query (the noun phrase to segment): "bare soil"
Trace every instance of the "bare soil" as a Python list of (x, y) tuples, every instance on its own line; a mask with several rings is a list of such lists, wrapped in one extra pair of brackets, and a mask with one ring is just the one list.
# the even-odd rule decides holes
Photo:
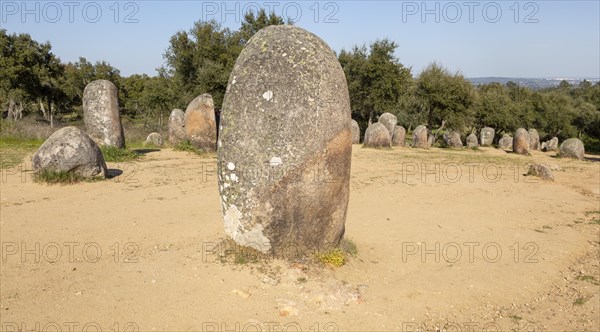
[[(339, 268), (264, 258), (255, 263), (222, 261), (224, 235), (215, 172), (215, 155), (201, 156), (166, 149), (147, 153), (139, 162), (108, 165), (117, 176), (106, 181), (65, 185), (45, 185), (31, 182), (30, 161), (23, 165), (24, 172), (3, 170), (0, 194), (0, 239), (2, 246), (0, 281), (0, 326), (3, 331), (26, 330), (154, 331), (173, 330), (243, 331), (430, 330), (467, 331), (600, 331), (600, 162), (559, 159), (550, 154), (534, 152), (532, 156), (520, 156), (491, 148), (457, 151), (437, 149), (423, 150), (400, 148), (385, 150), (365, 149), (356, 144), (353, 149), (351, 191), (345, 236), (358, 246), (358, 256)], [(561, 168), (554, 171), (555, 182), (525, 176), (527, 163), (540, 162)]]

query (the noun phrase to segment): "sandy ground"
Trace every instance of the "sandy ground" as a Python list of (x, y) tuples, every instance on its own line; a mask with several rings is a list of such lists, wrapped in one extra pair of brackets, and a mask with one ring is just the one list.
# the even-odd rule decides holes
[[(537, 151), (530, 157), (519, 156), (490, 148), (479, 151), (417, 150), (407, 148), (372, 150), (354, 146), (352, 165), (351, 194), (345, 235), (358, 246), (358, 256), (341, 268), (292, 264), (277, 259), (248, 264), (223, 263), (216, 252), (224, 235), (214, 168), (215, 156), (201, 157), (167, 149), (147, 153), (138, 163), (109, 164), (109, 168), (122, 170), (123, 174), (108, 181), (54, 186), (32, 183), (30, 171), (2, 173), (0, 226), (2, 249), (0, 280), (0, 321), (2, 330), (125, 331), (194, 330), (221, 331), (296, 331), (377, 330), (522, 331), (600, 331), (599, 225), (600, 211), (600, 162), (559, 159)], [(561, 166), (554, 183), (523, 176), (526, 165), (533, 161)]]

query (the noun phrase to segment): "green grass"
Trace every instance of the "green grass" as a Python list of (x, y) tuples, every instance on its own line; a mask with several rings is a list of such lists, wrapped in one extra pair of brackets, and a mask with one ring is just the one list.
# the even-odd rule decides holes
[(587, 281), (595, 285), (600, 285), (600, 284), (594, 276), (586, 275), (581, 275), (583, 276), (578, 276), (577, 279), (581, 281)]
[(348, 262), (349, 257), (356, 257), (358, 253), (357, 247), (353, 241), (348, 239), (342, 239), (338, 247), (328, 250), (324, 252), (317, 252), (315, 255), (315, 259), (320, 263), (334, 267), (340, 267), (344, 265)]
[(44, 170), (33, 174), (33, 178), (36, 183), (57, 184), (73, 184), (81, 182), (92, 182), (101, 180), (104, 178), (98, 177), (89, 179), (82, 176), (73, 172), (61, 171), (48, 170)]
[(100, 148), (106, 162), (126, 162), (135, 160), (139, 158), (141, 155), (132, 150), (126, 149), (120, 149), (115, 147), (109, 146), (101, 146)]
[(27, 154), (35, 152), (40, 147), (43, 142), (41, 139), (24, 139), (12, 137), (0, 137), (0, 168), (4, 169), (15, 166), (21, 163)]
[(519, 321), (522, 320), (522, 317), (521, 317), (517, 315), (512, 315), (509, 317), (515, 321)]
[(181, 142), (174, 147), (174, 151), (179, 151), (193, 153), (199, 155), (204, 155), (205, 151), (201, 149), (197, 148), (190, 142), (186, 140), (186, 141)]
[(573, 304), (576, 305), (582, 305), (586, 303), (589, 299), (583, 297), (579, 297), (581, 298), (576, 299)]

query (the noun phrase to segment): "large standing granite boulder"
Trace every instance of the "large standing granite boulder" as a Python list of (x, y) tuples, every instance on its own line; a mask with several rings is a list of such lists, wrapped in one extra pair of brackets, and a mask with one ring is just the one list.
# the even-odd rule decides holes
[(506, 150), (512, 149), (513, 143), (513, 137), (508, 134), (504, 134), (502, 138), (499, 140), (498, 144), (498, 148)]
[(378, 122), (384, 125), (387, 129), (389, 133), (390, 137), (392, 137), (394, 133), (395, 128), (397, 124), (397, 117), (394, 115), (388, 112), (384, 113), (379, 117)]
[(483, 146), (492, 146), (495, 135), (495, 130), (489, 127), (485, 127), (481, 129), (480, 136), (480, 145)]
[(90, 178), (98, 176), (107, 177), (107, 167), (102, 154), (97, 144), (83, 131), (75, 127), (65, 127), (53, 133), (41, 146), (34, 154), (32, 160), (32, 165), (35, 172), (46, 171), (44, 170), (52, 171), (73, 172), (83, 177)]
[(278, 254), (289, 249), (303, 254), (336, 246), (343, 236), (348, 202), (352, 141), (349, 94), (345, 76), (335, 54), (327, 44), (318, 37), (300, 28), (288, 25), (263, 28), (249, 40), (239, 56), (231, 73), (223, 102), (218, 150), (219, 187), (226, 234), (239, 244), (252, 247), (262, 252)]
[(363, 141), (365, 147), (381, 148), (386, 147), (391, 147), (391, 137), (388, 130), (382, 123), (377, 122), (372, 124), (365, 130), (364, 143)]
[(184, 117), (184, 112), (179, 109), (173, 109), (170, 114), (168, 125), (169, 139), (169, 143), (176, 145), (180, 143), (185, 140)]
[(460, 137), (460, 133), (456, 131), (448, 131), (443, 134), (443, 136), (444, 142), (447, 147), (454, 148), (463, 148), (463, 144)]
[(474, 148), (478, 147), (478, 140), (477, 136), (473, 133), (471, 133), (471, 134), (467, 136), (466, 141), (467, 148), (471, 149)]
[(416, 148), (429, 148), (429, 144), (428, 133), (427, 127), (423, 125), (419, 125), (414, 129), (413, 133), (413, 137), (412, 146)]
[(532, 150), (536, 151), (541, 149), (540, 143), (540, 139), (539, 134), (537, 130), (532, 128), (533, 129), (529, 129), (529, 146), (530, 150)]
[(190, 102), (186, 109), (184, 116), (184, 127), (186, 139), (194, 146), (205, 151), (215, 151), (216, 149), (217, 131), (213, 100), (211, 94), (202, 94)]
[(351, 120), (352, 139), (352, 144), (359, 144), (360, 142), (360, 128), (356, 120)]
[(523, 128), (518, 128), (515, 133), (513, 140), (513, 152), (519, 154), (525, 155), (529, 154), (529, 132)]
[(392, 146), (401, 146), (401, 147), (405, 146), (405, 142), (406, 132), (405, 128), (402, 126), (397, 126), (394, 131), (392, 138)]
[(111, 146), (121, 148), (125, 148), (125, 140), (120, 115), (118, 100), (118, 94), (116, 86), (111, 82), (107, 80), (97, 80), (88, 84), (85, 88), (83, 94), (83, 114), (86, 131), (89, 136), (99, 145)]
[(576, 158), (574, 159), (584, 160), (585, 151), (583, 142), (577, 138), (571, 138), (564, 141), (560, 146), (560, 151), (559, 153), (561, 157)]

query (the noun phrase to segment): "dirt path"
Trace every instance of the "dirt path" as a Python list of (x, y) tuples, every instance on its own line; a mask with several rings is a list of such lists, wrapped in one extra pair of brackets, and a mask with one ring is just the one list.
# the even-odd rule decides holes
[[(276, 259), (250, 264), (222, 263), (215, 251), (224, 235), (214, 169), (215, 157), (201, 157), (167, 149), (147, 154), (140, 162), (108, 166), (124, 173), (108, 181), (64, 186), (47, 186), (30, 182), (30, 173), (3, 174), (1, 193), (0, 238), (2, 245), (2, 268), (0, 272), (0, 322), (3, 331), (52, 329), (57, 326), (64, 331), (100, 328), (104, 331), (203, 330), (325, 331), (346, 330), (433, 330), (437, 327), (452, 330), (563, 330), (596, 331), (600, 329), (599, 263), (600, 163), (557, 159), (539, 152), (528, 158), (486, 148), (480, 151), (416, 150), (402, 148), (391, 150), (370, 150), (355, 146), (353, 150), (351, 192), (345, 235), (358, 246), (359, 256), (340, 268), (292, 265)], [(535, 161), (561, 166), (552, 183), (524, 176), (526, 164)]]

